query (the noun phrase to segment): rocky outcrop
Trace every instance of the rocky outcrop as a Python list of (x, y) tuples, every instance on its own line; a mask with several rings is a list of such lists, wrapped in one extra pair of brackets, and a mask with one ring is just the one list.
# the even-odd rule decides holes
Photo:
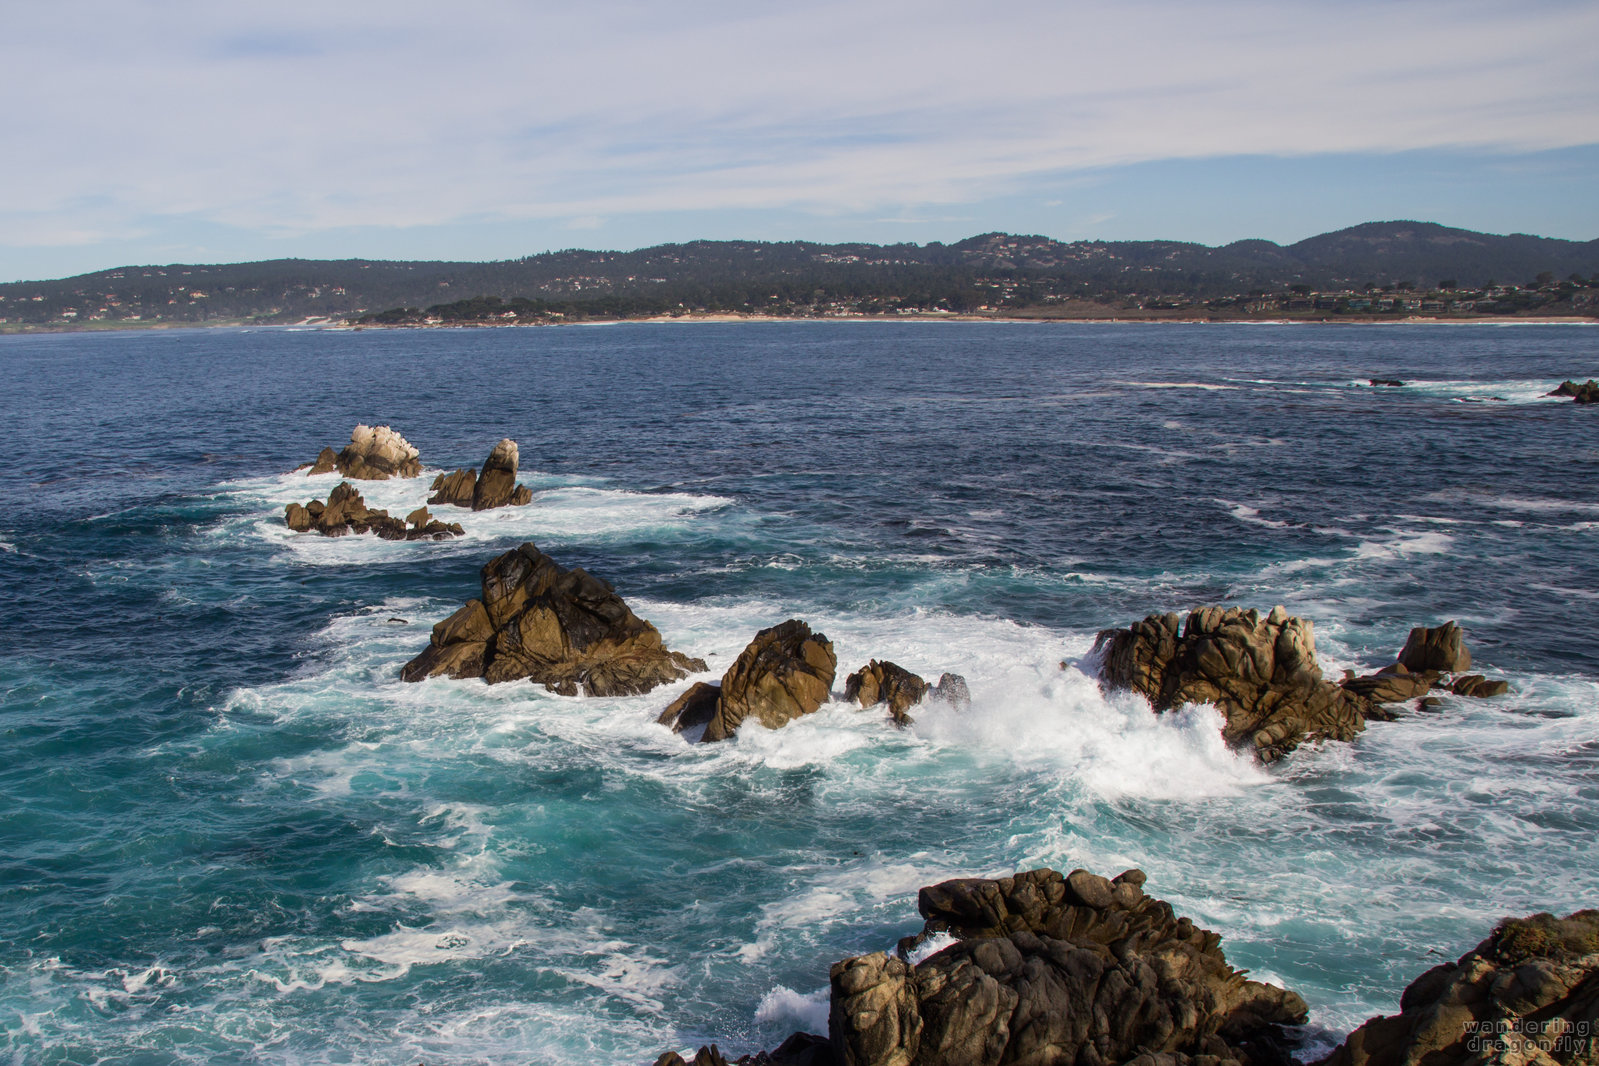
[(893, 663), (873, 659), (864, 667), (847, 677), (844, 690), (844, 700), (856, 702), (864, 709), (886, 703), (889, 715), (898, 724), (908, 724), (911, 720), (908, 710), (923, 700), (931, 687), (919, 676)]
[(480, 472), (465, 468), (437, 476), (431, 487), (434, 494), (427, 500), (431, 504), (447, 504), (481, 511), (508, 505), (524, 505), (532, 501), (532, 490), (516, 482), (518, 463), (518, 446), (514, 440), (506, 438), (497, 443), (485, 461)]
[(1101, 680), (1110, 687), (1131, 689), (1145, 696), (1157, 712), (1192, 703), (1214, 703), (1226, 718), (1223, 735), (1230, 744), (1251, 747), (1263, 761), (1273, 761), (1308, 739), (1350, 740), (1364, 729), (1367, 717), (1382, 716), (1375, 703), (1347, 688), (1324, 680), (1316, 659), (1312, 622), (1288, 615), (1280, 605), (1263, 618), (1255, 609), (1208, 607), (1193, 611), (1181, 626), (1177, 614), (1151, 615), (1127, 628), (1101, 632), (1094, 648), (1101, 657)]
[(1588, 404), (1599, 403), (1599, 381), (1589, 378), (1586, 382), (1579, 384), (1572, 380), (1563, 381), (1556, 389), (1545, 395), (1554, 396), (1571, 397), (1577, 404)]
[[(1221, 938), (1176, 915), (1170, 905), (1143, 893), (1144, 873), (1132, 869), (1110, 880), (1079, 869), (1067, 875), (1043, 868), (996, 880), (960, 879), (922, 889), (917, 904), (926, 922), (919, 936), (906, 938), (897, 954), (876, 953), (843, 960), (831, 967), (828, 1049), (836, 1066), (990, 1066), (1057, 1063), (1081, 1066), (1287, 1066), (1284, 1026), (1303, 1024), (1308, 1008), (1297, 994), (1248, 978), (1228, 964), (1219, 946)], [(935, 933), (954, 937), (954, 943), (914, 964), (910, 950)], [(821, 1038), (809, 1035), (804, 1046), (815, 1054)]]
[(1373, 378), (1369, 380), (1369, 384), (1374, 387), (1403, 387), (1407, 384), (1404, 380), (1396, 379)]
[(434, 519), (424, 507), (411, 512), (404, 521), (389, 515), (387, 511), (368, 509), (361, 494), (347, 482), (341, 482), (324, 501), (313, 500), (305, 505), (290, 502), (285, 509), (285, 523), (295, 532), (315, 532), (325, 536), (339, 536), (371, 532), (383, 539), (394, 540), (442, 539), (463, 534), (465, 530), (458, 524), (447, 524)]
[(874, 659), (860, 670), (847, 677), (844, 692), (844, 700), (856, 702), (864, 709), (886, 703), (890, 717), (898, 725), (909, 725), (913, 720), (907, 711), (927, 699), (943, 700), (963, 710), (970, 706), (970, 695), (965, 678), (949, 672), (942, 674), (937, 685), (929, 685), (923, 678), (893, 663)]
[(657, 721), (680, 733), (704, 726), (700, 740), (708, 742), (732, 738), (743, 721), (753, 718), (767, 728), (776, 729), (795, 718), (815, 712), (829, 697), (837, 665), (832, 645), (823, 634), (813, 633), (805, 622), (792, 619), (759, 632), (723, 676), (720, 685), (697, 683), (665, 709)]
[(1324, 680), (1316, 659), (1312, 622), (1288, 615), (1279, 605), (1262, 619), (1257, 611), (1209, 606), (1192, 612), (1180, 628), (1177, 614), (1152, 615), (1126, 629), (1102, 631), (1096, 643), (1102, 681), (1109, 687), (1133, 689), (1146, 697), (1157, 712), (1192, 703), (1214, 703), (1225, 717), (1224, 738), (1234, 746), (1251, 746), (1263, 761), (1273, 761), (1309, 739), (1353, 740), (1370, 720), (1390, 720), (1396, 715), (1385, 706), (1423, 697), (1436, 689), (1479, 698), (1507, 692), (1508, 683), (1472, 675), (1450, 677), (1472, 664), (1460, 627), (1451, 621), (1434, 628), (1414, 627), (1396, 662), (1362, 678), (1350, 674), (1338, 684)]
[(347, 478), (359, 480), (385, 480), (391, 478), (412, 478), (420, 475), (421, 467), (418, 450), (387, 425), (374, 427), (362, 424), (354, 427), (349, 445), (335, 455), (331, 448), (324, 448), (307, 472), (311, 475), (336, 472)]
[(413, 681), (440, 675), (461, 678), (483, 677), (489, 684), (528, 678), (562, 695), (618, 696), (640, 694), (708, 668), (703, 661), (666, 649), (656, 628), (636, 615), (605, 581), (579, 568), (563, 569), (529, 542), (491, 561), (481, 570), (481, 598), (473, 599), (434, 627), (428, 648), (402, 668), (402, 680)]
[(1561, 919), (1546, 913), (1503, 922), (1490, 936), (1457, 961), (1430, 969), (1408, 987), (1400, 1000), (1400, 1014), (1367, 1020), (1321, 1066), (1460, 1066), (1493, 1063), (1533, 1066), (1599, 1061), (1599, 911), (1583, 910)]

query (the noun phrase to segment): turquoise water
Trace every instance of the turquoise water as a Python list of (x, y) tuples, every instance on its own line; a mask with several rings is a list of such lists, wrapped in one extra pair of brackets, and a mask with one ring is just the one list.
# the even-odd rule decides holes
[[(915, 889), (942, 878), (1034, 867), (1146, 868), (1151, 890), (1224, 935), (1229, 958), (1306, 996), (1314, 1046), (1387, 1009), (1413, 975), (1475, 943), (1499, 915), (1599, 902), (1599, 500), (1597, 412), (1540, 395), (1563, 378), (1599, 375), (1599, 330), (1576, 327), (1245, 327), (796, 323), (410, 332), (181, 332), (0, 338), (7, 465), (0, 524), (6, 655), (0, 663), (0, 1046), (14, 1063), (632, 1063), (710, 1039), (742, 1052), (824, 1024), (827, 964), (916, 930)], [(606, 577), (676, 648), (708, 658), (714, 680), (759, 627), (800, 616), (834, 640), (842, 675), (874, 657), (970, 679), (973, 709), (925, 708), (906, 732), (839, 703), (777, 732), (748, 728), (734, 743), (693, 748), (652, 722), (681, 686), (627, 699), (564, 699), (525, 684), (397, 680), (434, 623), (475, 592), (478, 566), (522, 540)], [(1459, 619), (1482, 669), (1511, 680), (1514, 694), (1373, 725), (1357, 743), (1303, 751), (1267, 770), (1223, 748), (1211, 708), (1155, 717), (1135, 697), (1101, 695), (1084, 660), (1098, 628), (1223, 600), (1312, 617), (1327, 672), (1388, 662), (1412, 625)], [(361, 485), (369, 504), (410, 511), (437, 470), (477, 464), (501, 435), (519, 440), (530, 508), (458, 516), (468, 536), (441, 544), (294, 536), (281, 511), (338, 483), (284, 473), (361, 422), (390, 422), (422, 450), (425, 479)], [(1364, 388), (1368, 377), (1402, 377), (1404, 389)]]

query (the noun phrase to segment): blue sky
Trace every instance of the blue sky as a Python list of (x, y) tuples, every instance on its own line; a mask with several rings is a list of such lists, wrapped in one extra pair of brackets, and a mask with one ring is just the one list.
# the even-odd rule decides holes
[(945, 2), (591, 4), (576, 6), (490, 0), (224, 4), (181, 0), (81, 0), (54, 5), (7, 4), (0, 13), (0, 99), (6, 100), (0, 194), (0, 280), (52, 277), (130, 263), (308, 257), (501, 259), (570, 246), (625, 248), (696, 238), (947, 241), (995, 229), (1070, 238), (1292, 241), (1370, 219), (1415, 218), (1481, 230), (1599, 238), (1599, 6), (1590, 2), (1474, 3), (1469, 0), (1045, 3), (1017, 0), (994, 12)]

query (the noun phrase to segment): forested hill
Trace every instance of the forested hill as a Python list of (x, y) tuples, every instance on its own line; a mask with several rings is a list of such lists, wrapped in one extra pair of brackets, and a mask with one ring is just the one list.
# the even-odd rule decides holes
[(679, 307), (761, 308), (766, 305), (813, 305), (822, 297), (916, 305), (1026, 307), (1032, 302), (1110, 295), (1207, 299), (1301, 287), (1320, 290), (1392, 287), (1527, 285), (1538, 277), (1591, 279), (1599, 274), (1599, 241), (1578, 242), (1523, 235), (1499, 236), (1417, 222), (1375, 222), (1284, 245), (1249, 239), (1218, 247), (1178, 242), (1057, 241), (1044, 237), (989, 233), (951, 244), (821, 244), (806, 242), (701, 241), (622, 252), (570, 250), (488, 263), (278, 260), (240, 264), (124, 267), (66, 279), (0, 284), (0, 329), (224, 322), (284, 323), (313, 318), (346, 318), (394, 308), (423, 308), (485, 298), (582, 308), (586, 314), (643, 313)]

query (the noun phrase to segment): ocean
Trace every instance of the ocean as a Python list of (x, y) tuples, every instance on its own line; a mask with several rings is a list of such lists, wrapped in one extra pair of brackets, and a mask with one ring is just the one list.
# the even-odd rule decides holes
[[(1297, 990), (1311, 1005), (1307, 1056), (1396, 1001), (1411, 978), (1477, 943), (1500, 916), (1599, 905), (1599, 410), (1543, 396), (1563, 378), (1599, 376), (1599, 328), (1572, 326), (1275, 326), (804, 322), (413, 331), (217, 330), (0, 337), (6, 477), (1, 479), (0, 1056), (13, 1063), (628, 1064), (714, 1040), (732, 1054), (772, 1047), (796, 1028), (824, 1032), (828, 965), (917, 931), (916, 889), (952, 876), (995, 876), (1038, 866), (1148, 871), (1148, 890), (1222, 935), (1230, 962)], [(677, 649), (708, 659), (713, 681), (760, 628), (799, 617), (834, 641), (842, 678), (872, 657), (969, 680), (972, 708), (927, 705), (905, 730), (839, 701), (776, 732), (748, 725), (734, 742), (692, 747), (654, 721), (684, 683), (632, 698), (560, 698), (528, 683), (398, 679), (434, 624), (476, 593), (479, 566), (530, 539), (560, 563), (600, 574)], [(1510, 680), (1511, 693), (1372, 724), (1355, 743), (1305, 747), (1269, 768), (1223, 746), (1213, 707), (1156, 715), (1135, 695), (1100, 692), (1089, 655), (1097, 630), (1217, 602), (1312, 618), (1326, 674), (1391, 662), (1412, 626), (1459, 620), (1480, 671)], [(283, 506), (326, 496), (339, 479), (290, 473), (361, 422), (392, 425), (422, 451), (422, 479), (358, 484), (369, 504), (403, 515), (423, 501), (434, 472), (479, 464), (501, 436), (518, 440), (529, 507), (448, 515), (467, 535), (439, 543), (291, 534)]]

